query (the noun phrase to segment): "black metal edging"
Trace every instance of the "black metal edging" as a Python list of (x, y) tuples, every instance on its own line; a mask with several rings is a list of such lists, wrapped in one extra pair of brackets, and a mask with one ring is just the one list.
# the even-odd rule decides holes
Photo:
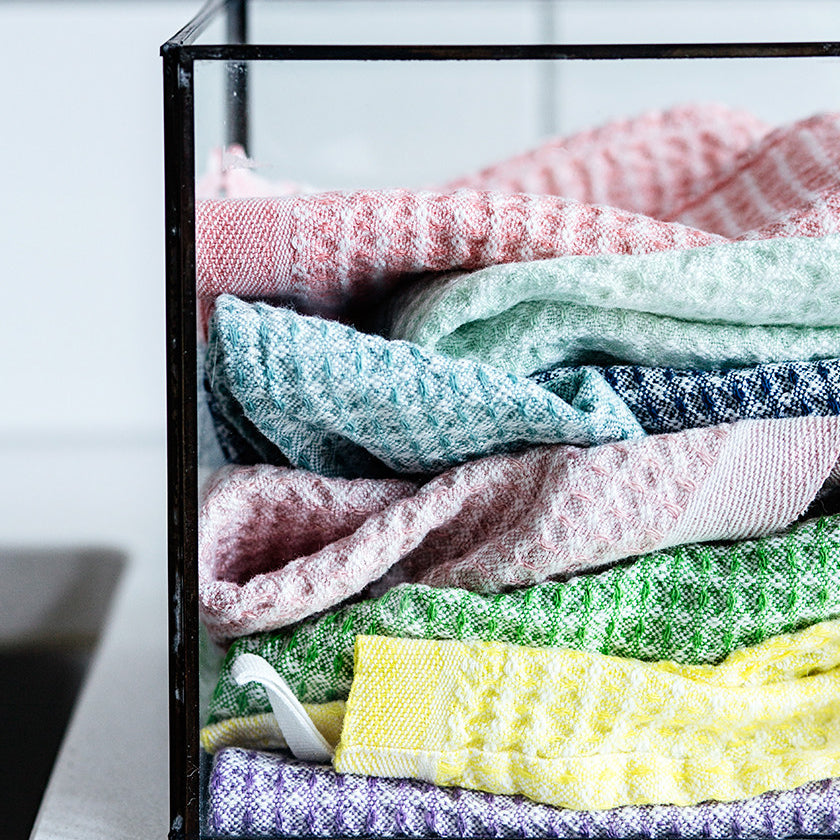
[(168, 541), (169, 570), (170, 794), (170, 839), (198, 838), (199, 764), (197, 542), (197, 474), (196, 353), (194, 129), (193, 63), (174, 50), (164, 51), (164, 104), (166, 260), (167, 400)]
[(198, 453), (196, 343), (194, 80), (194, 60), (184, 52), (184, 45), (191, 43), (227, 4), (229, 0), (208, 0), (195, 17), (159, 49), (163, 58), (166, 262), (167, 466), (169, 637), (169, 762), (170, 820), (168, 836), (172, 840), (197, 840), (200, 836), (200, 779), (199, 716), (197, 548), (198, 501), (197, 457)]
[[(840, 57), (840, 42), (669, 43), (665, 44), (472, 44), (450, 45), (397, 44), (393, 45), (339, 44), (245, 44), (247, 0), (208, 0), (195, 17), (162, 46), (161, 53), (177, 50), (184, 59), (199, 60), (255, 61), (272, 60), (395, 60), (583, 60), (733, 58)], [(241, 43), (195, 45), (195, 41), (221, 9), (241, 7), (229, 15), (228, 37)], [(237, 32), (235, 21), (240, 14), (242, 21), (241, 31)]]
[(231, 0), (207, 0), (191, 20), (161, 47), (161, 55), (165, 57), (167, 53), (184, 47), (193, 43), (196, 38), (204, 31), (221, 9), (228, 4)]
[(656, 44), (568, 44), (426, 45), (420, 44), (372, 45), (324, 44), (261, 45), (257, 44), (189, 45), (182, 47), (183, 54), (195, 60), (253, 61), (275, 60), (298, 61), (380, 61), (539, 60), (608, 60), (822, 57), (840, 57), (840, 42), (758, 42), (754, 43)]
[[(249, 143), (248, 84), (248, 65), (244, 62), (230, 62), (227, 67), (226, 81), (227, 131), (227, 144), (240, 144), (247, 152)], [(247, 0), (232, 0), (227, 8), (227, 37), (229, 42), (240, 45), (247, 43), (248, 21), (247, 8)]]

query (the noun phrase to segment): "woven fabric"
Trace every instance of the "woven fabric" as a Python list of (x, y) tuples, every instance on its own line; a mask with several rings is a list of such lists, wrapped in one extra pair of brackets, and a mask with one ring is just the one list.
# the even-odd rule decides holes
[(513, 455), (493, 455), (455, 467), (422, 485), (402, 480), (330, 479), (306, 471), (268, 466), (223, 468), (211, 484), (199, 515), (199, 603), (210, 635), (220, 640), (276, 628), (331, 607), (377, 581), (381, 591), (404, 580), (488, 592), (540, 582), (550, 576), (587, 569), (665, 547), (697, 541), (752, 538), (785, 528), (811, 503), (840, 460), (840, 419), (808, 417), (776, 420), (752, 420), (582, 449), (560, 445), (535, 447)]
[(840, 622), (829, 621), (734, 652), (718, 665), (678, 665), (672, 662), (646, 663), (583, 651), (523, 647), (492, 642), (428, 641), (359, 636), (356, 641), (354, 677), (333, 765), (338, 772), (416, 779), (497, 793), (524, 794), (532, 800), (563, 807), (598, 810), (625, 805), (658, 804), (688, 805), (707, 800), (730, 801), (840, 775)]
[[(262, 713), (250, 716), (229, 718), (203, 727), (200, 732), (200, 742), (203, 750), (212, 755), (225, 748), (232, 747), (261, 750), (283, 748), (287, 746), (284, 736), (273, 713)], [(311, 717), (313, 711), (321, 706), (304, 704), (304, 708)], [(334, 740), (327, 739), (333, 747), (337, 744), (341, 729), (335, 733)], [(339, 724), (343, 724), (344, 709), (337, 717)], [(324, 734), (319, 726), (319, 733)]]
[[(613, 121), (597, 129), (547, 141), (534, 150), (437, 188), (444, 193), (465, 189), (554, 194), (589, 204), (605, 204), (659, 218), (706, 190), (708, 183), (727, 171), (742, 152), (767, 133), (768, 127), (753, 115), (716, 104), (678, 106), (666, 111), (652, 111), (633, 118)], [(246, 157), (241, 146), (233, 145), (226, 150), (216, 149), (210, 156), (205, 174), (196, 185), (197, 199), (275, 197), (316, 192), (312, 186), (285, 181), (270, 181), (258, 174), (260, 165)], [(198, 297), (203, 326), (212, 309), (212, 295)]]
[(691, 247), (725, 241), (720, 237), (676, 223), (668, 223), (615, 208), (581, 204), (561, 197), (460, 190), (453, 193), (421, 192), (398, 189), (383, 191), (329, 192), (285, 198), (202, 200), (196, 206), (197, 291), (201, 297), (213, 297), (221, 293), (281, 299), (312, 313), (336, 315), (352, 302), (372, 302), (404, 275), (456, 269), (474, 269), (489, 265), (596, 251), (644, 253), (668, 248)]
[[(837, 151), (840, 146), (838, 116), (819, 116), (770, 133), (749, 149), (732, 157), (706, 192), (688, 199), (665, 220), (617, 208), (552, 196), (465, 189), (454, 192), (364, 191), (276, 197), (199, 201), (196, 210), (197, 291), (204, 298), (227, 292), (243, 296), (284, 298), (318, 313), (335, 313), (351, 302), (369, 301), (404, 275), (551, 258), (571, 254), (639, 254), (696, 247), (734, 239), (760, 239), (783, 236), (819, 236), (840, 231), (840, 197), (837, 193)], [(686, 226), (682, 219), (701, 220), (708, 228)], [(632, 161), (623, 169), (630, 184)], [(695, 157), (690, 151), (683, 160), (689, 166)]]
[(516, 373), (530, 373), (553, 363), (585, 364), (607, 358), (653, 365), (679, 365), (703, 368), (832, 356), (840, 350), (840, 235), (813, 238), (801, 237), (734, 243), (640, 255), (626, 254), (573, 257), (493, 266), (472, 273), (433, 278), (428, 283), (411, 285), (392, 303), (389, 335), (461, 358), (478, 358)]
[[(745, 419), (781, 418), (813, 415), (832, 416), (840, 414), (840, 359), (827, 359), (815, 362), (791, 362), (757, 365), (749, 368), (707, 371), (637, 366), (612, 366), (594, 369), (603, 376), (648, 433), (657, 434)], [(571, 369), (560, 366), (532, 374), (533, 380), (547, 389), (564, 393)]]
[(552, 582), (489, 597), (455, 588), (437, 588), (403, 583), (379, 598), (350, 605), (284, 630), (239, 639), (232, 645), (222, 665), (209, 708), (209, 722), (251, 716), (271, 710), (264, 691), (255, 685), (238, 686), (229, 675), (235, 657), (246, 652), (262, 656), (281, 674), (301, 701), (313, 704), (347, 698), (353, 674), (353, 644), (358, 634), (413, 638), (498, 641), (538, 647), (566, 647), (649, 661), (672, 660), (685, 664), (716, 664), (736, 649), (840, 615), (840, 516), (809, 520), (779, 535), (727, 544), (693, 544), (645, 555), (631, 563), (564, 582)]
[(708, 185), (733, 166), (739, 155), (767, 134), (771, 128), (751, 114), (716, 104), (681, 105), (665, 111), (652, 111), (627, 119), (619, 119), (602, 126), (566, 137), (551, 139), (531, 151), (485, 168), (477, 173), (448, 183), (443, 191), (466, 188), (491, 190), (508, 193), (528, 193), (557, 195), (589, 204), (607, 205), (666, 220), (676, 209), (707, 191)]
[[(256, 749), (286, 748), (286, 741), (273, 713), (264, 713), (245, 717), (230, 718), (203, 727), (200, 733), (201, 746), (207, 752), (212, 754), (224, 747), (232, 746)], [(302, 704), (303, 708), (319, 732), (333, 748), (338, 743), (345, 714), (345, 704), (342, 700), (319, 704)]]
[(732, 803), (705, 803), (693, 806), (632, 806), (602, 811), (575, 811), (539, 804), (520, 796), (506, 796), (438, 786), (419, 781), (336, 774), (331, 768), (299, 762), (285, 756), (228, 748), (215, 756), (207, 792), (209, 828), (221, 836), (243, 836), (390, 837), (554, 837), (630, 838), (711, 837), (772, 838), (834, 835), (840, 827), (840, 782), (829, 780), (812, 783), (787, 792), (775, 792)]
[(836, 326), (840, 318), (840, 290), (836, 278), (840, 263), (840, 235), (833, 234), (821, 237), (797, 237), (733, 243), (644, 254), (606, 254), (564, 257), (531, 262), (489, 266), (471, 273), (449, 275), (407, 288), (395, 317), (393, 332), (430, 347), (476, 320), (498, 317), (519, 303), (541, 301), (637, 311), (688, 320), (748, 325), (793, 324), (812, 326)]
[(218, 411), (240, 436), (246, 438), (259, 461), (297, 466), (330, 476), (372, 477), (393, 471), (404, 473), (436, 472), (478, 456), (517, 449), (532, 443), (569, 443), (588, 445), (641, 436), (643, 431), (623, 401), (618, 398), (599, 373), (585, 370), (569, 373), (557, 390), (570, 395), (566, 400), (525, 378), (507, 375), (489, 366), (422, 352), (416, 346), (361, 333), (341, 324), (261, 304), (249, 304), (229, 295), (218, 298), (211, 323), (206, 368)]
[(454, 358), (479, 359), (504, 371), (525, 376), (554, 365), (588, 365), (631, 364), (704, 369), (743, 366), (794, 359), (811, 360), (836, 357), (840, 348), (840, 327), (803, 327), (792, 325), (751, 326), (697, 322), (633, 311), (552, 303), (526, 302), (513, 307), (498, 318), (473, 322), (437, 343), (436, 350)]

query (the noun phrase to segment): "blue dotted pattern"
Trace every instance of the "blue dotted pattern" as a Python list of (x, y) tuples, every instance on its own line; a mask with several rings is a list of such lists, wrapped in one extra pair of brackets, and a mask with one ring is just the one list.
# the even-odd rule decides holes
[[(840, 415), (840, 359), (760, 364), (746, 368), (704, 371), (640, 366), (608, 366), (576, 369), (598, 371), (626, 404), (645, 430), (651, 434), (681, 431), (690, 428), (710, 426), (745, 419), (791, 418), (810, 415), (829, 416)], [(554, 392), (564, 390), (570, 367), (556, 367), (531, 375), (533, 381)]]

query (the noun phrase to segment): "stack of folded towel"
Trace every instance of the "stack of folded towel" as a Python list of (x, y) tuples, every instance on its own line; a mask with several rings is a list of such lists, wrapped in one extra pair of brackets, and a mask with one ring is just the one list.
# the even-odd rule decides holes
[[(205, 487), (199, 527), (199, 590), (202, 619), (212, 639), (227, 648), (201, 741), (213, 758), (207, 793), (208, 830), (221, 836), (708, 836), (783, 837), (836, 834), (840, 825), (840, 575), (840, 295), (840, 115), (821, 115), (778, 130), (723, 106), (688, 106), (641, 116), (557, 141), (434, 191), (309, 192), (222, 170), (204, 180), (196, 227), (198, 291), (206, 336), (205, 389), (218, 440), (228, 460)], [(284, 680), (334, 753), (330, 766), (293, 758), (263, 686), (234, 679), (241, 654), (261, 655)]]

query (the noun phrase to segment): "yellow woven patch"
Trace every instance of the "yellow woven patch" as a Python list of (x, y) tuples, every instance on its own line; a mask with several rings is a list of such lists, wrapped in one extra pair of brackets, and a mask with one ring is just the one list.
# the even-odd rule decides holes
[(609, 808), (624, 804), (670, 803), (689, 804), (709, 799), (728, 801), (775, 789), (784, 791), (813, 780), (840, 775), (840, 622), (829, 622), (734, 653), (718, 666), (682, 666), (671, 662), (647, 663), (572, 650), (528, 648), (496, 643), (357, 638), (356, 667), (342, 736), (334, 759), (337, 771), (425, 778), (435, 782), (509, 794), (522, 793), (538, 801), (573, 808)]

